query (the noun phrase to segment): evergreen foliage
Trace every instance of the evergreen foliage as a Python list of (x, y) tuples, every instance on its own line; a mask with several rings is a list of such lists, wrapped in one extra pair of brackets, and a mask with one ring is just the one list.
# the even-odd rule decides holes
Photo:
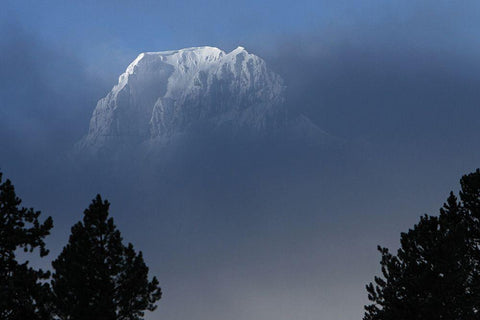
[(27, 256), (37, 248), (41, 257), (47, 256), (48, 252), (45, 246), (44, 238), (49, 234), (53, 225), (52, 218), (48, 217), (42, 224), (39, 220), (40, 212), (30, 208), (20, 207), (22, 200), (16, 196), (14, 187), (9, 179), (2, 183), (2, 176), (0, 172), (0, 320), (44, 320), (51, 319), (50, 296), (50, 286), (45, 282), (49, 277), (51, 273), (30, 267), (28, 261), (19, 262), (17, 257), (18, 249), (23, 250)]
[(113, 218), (108, 218), (109, 204), (98, 195), (84, 212), (83, 221), (79, 222), (72, 227), (69, 241), (59, 256), (52, 264), (54, 271), (52, 284), (57, 316), (63, 320), (135, 320), (142, 319), (145, 310), (153, 311), (156, 307), (155, 303), (161, 298), (161, 290), (155, 277), (151, 280), (148, 279), (148, 268), (145, 263), (141, 252), (136, 253), (132, 244), (124, 245), (119, 231), (114, 224)]
[(407, 232), (401, 234), (401, 245), (395, 256), (387, 248), (377, 247), (381, 254), (381, 265), (382, 277), (375, 277), (374, 282), (367, 285), (368, 299), (374, 303), (366, 306), (364, 320), (467, 319), (476, 319), (480, 317), (480, 219), (480, 169), (461, 178), (460, 201), (452, 192), (437, 216), (424, 215), (416, 225)]

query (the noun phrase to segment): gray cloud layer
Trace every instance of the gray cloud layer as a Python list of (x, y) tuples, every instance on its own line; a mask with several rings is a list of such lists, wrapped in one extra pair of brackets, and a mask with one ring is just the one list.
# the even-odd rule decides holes
[(25, 154), (57, 152), (68, 147), (83, 134), (88, 126), (88, 120), (96, 100), (104, 88), (99, 88), (99, 84), (86, 76), (81, 63), (70, 50), (62, 48), (62, 44), (43, 43), (37, 35), (24, 31), (21, 26), (15, 23), (5, 23), (1, 26), (0, 45), (0, 74), (0, 128), (2, 137), (1, 146), (13, 153), (12, 158), (17, 160)]
[[(480, 136), (478, 128), (480, 71), (478, 38), (473, 31), (478, 24), (471, 3), (423, 2), (400, 12), (384, 7), (379, 19), (370, 21), (357, 12), (347, 19), (304, 35), (291, 35), (268, 47), (253, 44), (251, 51), (264, 57), (287, 81), (290, 107), (310, 116), (323, 128), (350, 141), (351, 150), (338, 156), (336, 164), (311, 161), (279, 164), (272, 169), (272, 158), (254, 159), (247, 154), (220, 154), (209, 148), (210, 158), (193, 153), (188, 161), (170, 176), (157, 172), (136, 184), (125, 185), (126, 172), (109, 180), (99, 180), (103, 173), (97, 170), (76, 175), (70, 166), (55, 167), (57, 157), (86, 131), (89, 117), (97, 99), (110, 89), (103, 82), (87, 76), (82, 60), (60, 44), (44, 43), (38, 35), (26, 33), (18, 24), (3, 25), (0, 35), (0, 167), (18, 185), (22, 198), (55, 217), (57, 231), (52, 237), (53, 255), (63, 245), (71, 223), (79, 219), (83, 209), (96, 192), (101, 192), (113, 201), (112, 210), (125, 237), (144, 250), (153, 272), (159, 275), (166, 293), (159, 309), (150, 319), (220, 318), (239, 319), (263, 318), (267, 319), (324, 318), (359, 319), (365, 299), (363, 286), (377, 270), (376, 243), (396, 245), (399, 232), (405, 230), (424, 212), (434, 213), (462, 174), (478, 166), (480, 155), (477, 146)], [(220, 157), (226, 165), (217, 168)]]

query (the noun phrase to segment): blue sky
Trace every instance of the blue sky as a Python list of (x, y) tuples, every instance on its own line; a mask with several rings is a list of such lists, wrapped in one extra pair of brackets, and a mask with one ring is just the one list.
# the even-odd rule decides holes
[(263, 41), (262, 37), (270, 37), (289, 32), (304, 31), (317, 25), (317, 19), (321, 18), (323, 10), (315, 1), (303, 3), (242, 1), (237, 3), (224, 1), (94, 1), (71, 2), (59, 1), (40, 2), (36, 1), (9, 1), (6, 12), (11, 18), (18, 19), (27, 31), (38, 33), (44, 39), (69, 45), (74, 50), (79, 49), (81, 55), (88, 59), (111, 54), (108, 50), (120, 50), (128, 54), (147, 51), (167, 50), (173, 48), (204, 45), (215, 45), (229, 49), (244, 41)]
[(104, 63), (109, 59), (117, 63), (123, 63), (143, 51), (155, 51), (192, 46), (211, 45), (230, 50), (237, 46), (277, 48), (283, 38), (318, 36), (329, 38), (342, 38), (350, 42), (362, 42), (366, 33), (384, 37), (391, 33), (404, 37), (423, 38), (424, 43), (417, 43), (418, 46), (431, 46), (439, 50), (454, 50), (460, 44), (478, 38), (478, 22), (475, 11), (479, 9), (479, 4), (472, 1), (455, 2), (451, 1), (256, 1), (85, 1), (7, 1), (3, 5), (3, 21), (18, 23), (27, 32), (36, 34), (40, 39), (56, 44), (64, 50), (72, 51), (87, 63), (95, 65), (96, 61)]

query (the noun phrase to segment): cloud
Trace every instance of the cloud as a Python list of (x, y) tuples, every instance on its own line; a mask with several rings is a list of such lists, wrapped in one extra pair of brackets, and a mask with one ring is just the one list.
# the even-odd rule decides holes
[(480, 79), (480, 63), (477, 58), (480, 53), (478, 35), (473, 31), (479, 24), (472, 13), (473, 7), (479, 6), (470, 2), (458, 5), (445, 1), (425, 1), (415, 4), (403, 5), (397, 2), (382, 5), (374, 0), (370, 5), (359, 5), (334, 15), (337, 20), (319, 22), (319, 28), (308, 33), (283, 35), (276, 43), (268, 48), (257, 46), (269, 64), (286, 79), (291, 107), (308, 114), (323, 128), (335, 134), (352, 139), (363, 138), (376, 143), (410, 143), (421, 138), (438, 144), (443, 139), (455, 140), (479, 135), (476, 120), (480, 115), (476, 103), (480, 97), (477, 87)]
[(0, 47), (0, 67), (2, 71), (0, 75), (0, 125), (1, 135), (8, 138), (2, 140), (1, 147), (23, 153), (27, 150), (49, 150), (65, 148), (78, 138), (86, 130), (89, 117), (95, 102), (94, 98), (99, 92), (94, 79), (87, 78), (81, 62), (60, 44), (44, 43), (37, 35), (24, 31), (20, 25), (13, 23), (5, 23), (1, 26)]
[[(94, 71), (106, 62), (102, 60), (85, 62), (61, 43), (46, 43), (39, 34), (27, 32), (16, 23), (1, 26), (0, 39), (0, 165), (23, 191), (21, 197), (53, 214), (56, 225), (52, 255), (65, 243), (69, 226), (81, 217), (81, 211), (97, 191), (112, 201), (112, 212), (125, 238), (143, 250), (153, 273), (158, 275), (165, 289), (165, 299), (151, 319), (190, 317), (246, 319), (256, 315), (278, 319), (292, 314), (279, 314), (277, 306), (300, 312), (313, 310), (323, 316), (358, 318), (365, 299), (363, 285), (372, 278), (377, 269), (376, 244), (396, 246), (399, 232), (407, 229), (424, 212), (434, 213), (461, 175), (480, 162), (479, 137), (480, 66), (477, 28), (480, 20), (474, 18), (476, 5), (471, 2), (426, 1), (405, 5), (401, 2), (367, 1), (349, 1), (330, 12), (308, 33), (282, 34), (279, 40), (264, 41), (268, 46), (252, 45), (252, 52), (261, 55), (287, 82), (290, 107), (308, 115), (331, 134), (368, 142), (368, 161), (346, 160), (324, 172), (319, 169), (323, 163), (311, 161), (308, 166), (272, 168), (276, 157), (265, 158), (262, 168), (255, 153), (223, 158), (223, 168), (204, 160), (186, 159), (193, 165), (172, 178), (159, 171), (133, 185), (127, 183), (125, 173), (110, 180), (95, 179), (96, 171), (82, 172), (83, 181), (73, 174), (64, 174), (68, 180), (52, 191), (45, 187), (61, 180), (43, 169), (53, 156), (66, 149), (86, 131), (90, 114), (97, 100), (109, 90), (104, 80), (116, 76)], [(218, 151), (211, 145), (210, 158), (218, 157)], [(121, 49), (115, 60), (126, 60)], [(232, 309), (245, 314), (230, 314)], [(112, 49), (109, 43), (103, 50)]]

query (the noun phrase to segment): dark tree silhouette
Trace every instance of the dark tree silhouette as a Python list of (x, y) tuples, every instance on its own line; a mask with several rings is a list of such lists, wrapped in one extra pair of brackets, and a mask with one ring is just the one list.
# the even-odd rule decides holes
[(26, 253), (30, 253), (37, 248), (41, 257), (47, 256), (48, 251), (45, 247), (44, 238), (48, 235), (53, 225), (52, 218), (48, 217), (42, 224), (39, 220), (40, 212), (30, 208), (20, 207), (22, 201), (16, 195), (14, 187), (10, 180), (2, 181), (2, 175), (0, 172), (0, 320), (42, 320), (51, 319), (50, 305), (49, 301), (50, 293), (50, 286), (45, 282), (50, 276), (49, 272), (30, 267), (28, 261), (19, 262), (16, 254), (20, 248)]
[(113, 218), (108, 218), (109, 204), (98, 195), (84, 212), (83, 221), (76, 224), (72, 227), (69, 241), (59, 256), (52, 264), (54, 271), (52, 284), (56, 309), (56, 314), (60, 319), (69, 320), (136, 320), (142, 318), (145, 310), (153, 311), (156, 307), (155, 303), (161, 298), (161, 291), (156, 277), (149, 281), (148, 276), (148, 269), (144, 262), (141, 251), (137, 254), (134, 250), (132, 244), (123, 245), (121, 234), (114, 224)]
[(474, 172), (461, 178), (460, 202), (451, 192), (438, 217), (424, 215), (415, 226), (407, 232), (401, 234), (401, 245), (395, 256), (386, 248), (378, 247), (382, 256), (381, 263), (382, 277), (375, 277), (374, 282), (367, 285), (368, 299), (374, 303), (366, 306), (364, 320), (429, 319), (477, 319), (480, 315), (480, 254), (479, 250), (480, 238), (480, 170)]

